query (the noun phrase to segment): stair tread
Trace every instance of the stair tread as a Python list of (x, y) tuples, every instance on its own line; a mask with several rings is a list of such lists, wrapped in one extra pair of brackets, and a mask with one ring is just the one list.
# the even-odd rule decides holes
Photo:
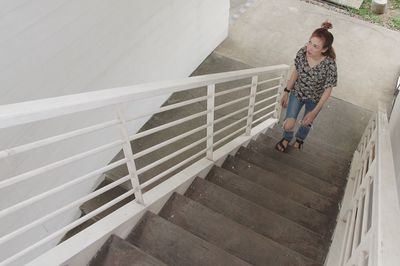
[(273, 240), (318, 262), (322, 262), (325, 256), (327, 246), (329, 241), (312, 231), (294, 222), (239, 196), (212, 183), (197, 177), (184, 195), (198, 202), (215, 211), (220, 213), (241, 224)]
[(188, 232), (176, 225), (148, 211), (129, 236), (127, 240), (143, 250), (147, 253), (155, 257), (169, 265), (251, 265), (244, 261), (209, 243), (206, 241)]
[(135, 246), (115, 235), (112, 235), (106, 242), (92, 260), (89, 265), (92, 266), (167, 266), (163, 262), (147, 254)]
[(238, 157), (229, 156), (222, 166), (225, 169), (262, 186), (275, 191), (285, 197), (290, 198), (299, 203), (325, 214), (329, 214), (336, 211), (336, 203), (328, 197), (307, 188), (294, 182), (289, 178), (271, 172), (249, 162), (243, 160)]
[(241, 147), (236, 155), (236, 156), (242, 159), (258, 166), (269, 171), (277, 174), (280, 176), (285, 176), (289, 178), (294, 182), (314, 191), (327, 195), (335, 201), (339, 199), (342, 193), (340, 188), (319, 178), (299, 170), (279, 161), (272, 158), (267, 157), (261, 154), (246, 148)]
[(256, 140), (258, 141), (251, 142), (248, 148), (255, 151), (265, 155), (271, 158), (284, 162), (289, 165), (299, 170), (303, 171), (307, 173), (315, 176), (335, 185), (342, 186), (346, 181), (348, 170), (348, 164), (344, 165), (347, 167), (345, 167), (336, 163), (329, 163), (329, 161), (324, 160), (321, 158), (317, 158), (314, 156), (308, 155), (301, 150), (288, 148), (287, 151), (292, 150), (291, 154), (287, 153), (288, 152), (283, 153), (278, 151), (274, 148), (276, 142), (270, 138), (260, 138)]
[(222, 187), (240, 196), (278, 214), (291, 220), (323, 236), (330, 236), (330, 217), (296, 202), (273, 191), (256, 184), (225, 169), (218, 167), (214, 167), (210, 172), (206, 178), (206, 180)]
[(175, 193), (164, 206), (159, 215), (197, 236), (254, 265), (320, 265), (310, 259), (281, 245), (226, 217), (182, 195)]
[[(328, 144), (327, 141), (322, 142), (314, 139), (310, 137), (306, 141), (303, 147), (304, 152), (313, 153), (317, 155), (325, 157), (340, 163), (344, 160), (348, 160), (351, 159), (352, 154), (346, 151), (343, 151), (335, 148), (335, 146)], [(273, 137), (277, 139), (282, 139), (283, 130), (280, 126), (276, 126), (273, 128), (271, 128), (264, 134)]]
[[(120, 185), (107, 191), (88, 201), (81, 205), (80, 208), (83, 214), (87, 214), (93, 211), (114, 199), (128, 191), (128, 190)], [(114, 205), (102, 212), (96, 215), (93, 219), (97, 221), (103, 218), (112, 212), (129, 202), (134, 200), (134, 195), (132, 195)], [(112, 183), (112, 181), (106, 178), (103, 181), (95, 190), (97, 190), (108, 185)]]
[[(318, 165), (331, 166), (336, 166), (341, 171), (347, 171), (349, 167), (351, 160), (344, 158), (334, 158), (330, 156), (326, 153), (324, 153), (315, 147), (311, 147), (307, 150), (303, 149), (300, 151), (298, 149), (292, 148), (290, 144), (285, 152), (286, 155), (291, 156), (295, 156), (299, 159), (304, 160), (312, 164), (314, 163), (318, 163)], [(274, 148), (277, 142), (282, 139), (282, 136), (278, 137), (274, 136), (270, 136), (272, 135), (267, 133), (265, 134), (260, 134), (255, 142), (269, 147)], [(301, 151), (301, 156), (298, 156), (299, 152)], [(305, 147), (305, 143), (303, 147)]]

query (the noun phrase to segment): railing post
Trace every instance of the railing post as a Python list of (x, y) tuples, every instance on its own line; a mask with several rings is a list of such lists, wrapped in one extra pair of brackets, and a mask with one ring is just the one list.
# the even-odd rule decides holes
[(126, 123), (121, 106), (117, 105), (116, 109), (118, 118), (120, 122), (119, 128), (121, 138), (124, 141), (122, 145), (125, 158), (129, 159), (127, 160), (127, 166), (130, 177), (133, 191), (134, 189), (135, 198), (139, 204), (144, 204), (142, 192), (141, 190), (136, 167), (134, 160), (133, 155), (131, 144), (129, 138), (129, 132), (128, 134)]
[(252, 123), (253, 119), (253, 115), (255, 106), (255, 102), (257, 89), (258, 80), (258, 76), (253, 76), (252, 79), (252, 81), (250, 93), (249, 106), (247, 120), (246, 131), (246, 135), (249, 136), (251, 135)]
[(276, 102), (274, 117), (275, 118), (279, 121), (281, 113), (282, 108), (280, 104), (280, 100), (283, 93), (284, 88), (287, 86), (287, 78), (289, 74), (290, 69), (287, 69), (289, 70), (283, 72), (280, 81), (280, 86), (278, 90), (278, 94)]
[(214, 142), (213, 140), (214, 128), (214, 124), (215, 94), (215, 84), (211, 84), (207, 86), (207, 159), (212, 160), (213, 160), (213, 146)]

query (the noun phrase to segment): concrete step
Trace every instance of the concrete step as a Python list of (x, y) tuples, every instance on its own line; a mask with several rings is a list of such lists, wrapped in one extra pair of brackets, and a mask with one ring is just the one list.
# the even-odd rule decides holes
[(189, 198), (196, 201), (213, 210), (220, 213), (229, 218), (243, 225), (248, 227), (256, 232), (273, 240), (321, 264), (324, 260), (329, 242), (318, 234), (294, 222), (239, 196), (212, 183), (200, 178), (196, 178), (185, 194)]
[[(117, 186), (110, 190), (105, 192), (81, 205), (80, 208), (83, 214), (87, 214), (96, 209), (100, 207), (121, 195), (128, 191), (123, 186)], [(94, 220), (97, 221), (103, 218), (112, 212), (121, 207), (129, 202), (134, 200), (134, 195), (132, 195), (112, 206), (104, 211), (93, 217)], [(105, 186), (109, 185), (112, 181), (106, 178), (103, 181), (96, 189), (97, 190)]]
[[(350, 166), (351, 161), (344, 158), (337, 160), (336, 159), (323, 154), (318, 155), (318, 147), (313, 149), (317, 151), (314, 153), (311, 151), (299, 150), (289, 145), (285, 152), (288, 157), (295, 157), (305, 162), (313, 165), (318, 167), (325, 168), (334, 169), (338, 172), (340, 176), (347, 176)], [(261, 134), (253, 144), (261, 145), (260, 150), (268, 148), (275, 150), (275, 146), (277, 142), (281, 140), (281, 138), (272, 137), (267, 134)]]
[(162, 217), (210, 243), (215, 245), (253, 265), (320, 265), (304, 256), (285, 247), (222, 215), (182, 195), (175, 193), (168, 201), (159, 214)]
[(329, 214), (335, 212), (337, 208), (337, 205), (329, 196), (333, 197), (334, 195), (329, 194), (325, 196), (321, 194), (294, 182), (285, 175), (281, 175), (265, 170), (262, 168), (236, 157), (229, 156), (224, 163), (222, 167), (230, 171), (259, 185), (274, 191), (303, 205), (325, 214)]
[(315, 160), (311, 161), (307, 160), (307, 156), (303, 156), (302, 150), (297, 150), (297, 154), (291, 153), (292, 156), (289, 155), (276, 150), (272, 141), (272, 145), (268, 145), (264, 144), (264, 139), (259, 138), (257, 141), (250, 142), (247, 148), (256, 152), (263, 154), (267, 157), (280, 161), (292, 167), (314, 176), (318, 177), (323, 180), (330, 183), (340, 187), (343, 186), (346, 181), (347, 175), (347, 171), (343, 174), (337, 170), (340, 169), (337, 164), (323, 164), (319, 165), (317, 164), (323, 160)]
[(320, 193), (329, 197), (334, 201), (338, 201), (342, 193), (340, 188), (321, 179), (312, 175), (303, 172), (295, 168), (289, 166), (285, 163), (265, 156), (264, 155), (243, 147), (239, 149), (239, 150), (236, 156), (243, 160), (247, 161), (269, 171), (279, 175), (280, 176), (284, 176), (288, 178), (294, 182), (307, 188)]
[[(333, 144), (329, 144), (327, 139), (323, 141), (309, 137), (305, 142), (303, 146), (303, 151), (307, 153), (315, 154), (315, 155), (325, 159), (332, 160), (340, 164), (348, 161), (352, 159), (352, 153), (338, 149), (337, 150)], [(265, 135), (272, 137), (279, 140), (282, 138), (283, 130), (280, 126), (276, 126), (268, 130)]]
[(217, 167), (214, 167), (210, 172), (206, 178), (206, 180), (211, 182), (228, 190), (243, 198), (253, 202), (263, 207), (276, 213), (297, 223), (325, 237), (330, 237), (332, 227), (330, 217), (298, 203), (275, 192), (239, 176), (225, 169)]
[(138, 248), (126, 241), (117, 236), (112, 235), (103, 246), (90, 263), (89, 266), (167, 266), (163, 262), (147, 254)]
[(198, 237), (186, 231), (180, 227), (148, 211), (129, 236), (127, 240), (147, 253), (155, 257), (169, 265), (186, 265), (190, 266), (201, 265), (251, 265)]

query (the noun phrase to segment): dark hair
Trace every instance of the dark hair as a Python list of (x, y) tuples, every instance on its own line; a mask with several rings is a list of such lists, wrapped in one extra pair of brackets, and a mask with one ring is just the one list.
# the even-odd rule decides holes
[(327, 51), (323, 53), (323, 55), (331, 57), (332, 59), (336, 59), (336, 55), (332, 45), (334, 38), (331, 32), (327, 30), (332, 29), (332, 25), (330, 22), (326, 21), (322, 23), (321, 28), (316, 29), (312, 34), (311, 37), (317, 37), (323, 39), (324, 43), (323, 49), (328, 48)]

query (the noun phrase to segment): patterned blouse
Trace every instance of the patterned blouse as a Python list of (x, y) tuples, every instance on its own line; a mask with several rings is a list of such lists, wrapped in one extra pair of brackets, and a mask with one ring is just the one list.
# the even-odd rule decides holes
[(319, 102), (322, 95), (325, 90), (330, 87), (335, 87), (337, 84), (337, 69), (335, 60), (327, 56), (317, 65), (310, 69), (306, 56), (306, 47), (302, 47), (297, 53), (295, 60), (295, 66), (298, 74), (298, 78), (295, 83), (293, 91), (294, 95), (296, 95), (299, 100), (305, 100), (309, 99), (315, 102)]

